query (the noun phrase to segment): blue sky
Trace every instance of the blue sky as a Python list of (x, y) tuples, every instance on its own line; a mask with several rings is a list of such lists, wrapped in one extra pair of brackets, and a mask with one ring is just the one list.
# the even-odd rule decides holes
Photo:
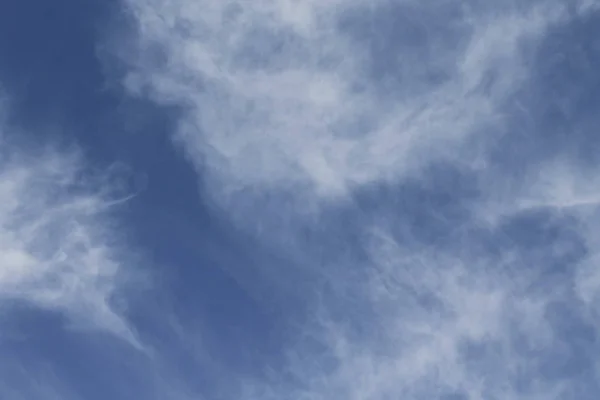
[(267, 0), (84, 0), (0, 2), (0, 399), (347, 400), (430, 399), (451, 400), (538, 399), (596, 399), (599, 391), (600, 235), (599, 125), (600, 85), (600, 3), (594, 0), (557, 1)]

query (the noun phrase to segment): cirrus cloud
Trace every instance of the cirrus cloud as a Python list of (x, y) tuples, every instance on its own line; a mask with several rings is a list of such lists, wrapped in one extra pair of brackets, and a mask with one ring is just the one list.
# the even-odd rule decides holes
[(118, 298), (120, 285), (135, 277), (135, 267), (127, 264), (135, 260), (135, 253), (126, 245), (127, 239), (114, 217), (114, 207), (125, 200), (128, 194), (119, 182), (119, 171), (114, 168), (94, 171), (88, 167), (79, 150), (73, 147), (40, 144), (29, 140), (27, 135), (13, 133), (19, 130), (4, 123), (0, 132), (0, 298), (3, 307), (13, 302), (22, 302), (44, 310), (63, 313), (76, 325), (88, 326), (112, 333), (136, 345), (137, 339), (115, 303)]
[[(123, 58), (129, 69), (122, 82), (131, 94), (147, 96), (159, 103), (180, 106), (182, 116), (174, 139), (205, 181), (207, 192), (238, 227), (247, 228), (290, 263), (262, 266), (257, 279), (289, 280), (284, 294), (298, 297), (309, 312), (292, 323), (301, 326), (282, 350), (285, 359), (275, 372), (239, 377), (234, 371), (224, 379), (242, 381), (233, 397), (249, 399), (505, 399), (592, 398), (597, 370), (589, 356), (597, 331), (590, 316), (597, 311), (598, 287), (595, 267), (596, 190), (585, 183), (598, 169), (580, 163), (559, 144), (556, 153), (540, 155), (528, 148), (517, 152), (522, 137), (541, 148), (548, 130), (547, 115), (529, 103), (550, 104), (543, 92), (529, 93), (544, 57), (539, 48), (554, 30), (593, 13), (597, 2), (574, 3), (570, 8), (559, 2), (469, 2), (353, 1), (240, 1), (128, 0), (123, 3), (136, 19), (136, 36)], [(518, 128), (519, 112), (526, 114), (530, 124)]]

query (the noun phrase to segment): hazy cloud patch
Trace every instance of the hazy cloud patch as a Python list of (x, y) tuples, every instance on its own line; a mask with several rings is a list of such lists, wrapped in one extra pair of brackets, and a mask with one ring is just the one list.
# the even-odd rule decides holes
[[(161, 104), (178, 105), (183, 110), (180, 127), (173, 137), (206, 183), (202, 189), (236, 226), (251, 232), (290, 263), (260, 266), (256, 278), (285, 282), (286, 294), (302, 299), (307, 311), (289, 323), (299, 327), (282, 350), (286, 362), (244, 378), (232, 371), (231, 397), (250, 399), (506, 399), (593, 398), (597, 371), (588, 353), (595, 348), (600, 278), (594, 270), (597, 260), (597, 162), (582, 162), (562, 134), (572, 127), (581, 146), (592, 133), (594, 116), (576, 114), (577, 105), (594, 94), (586, 75), (564, 72), (566, 64), (556, 61), (547, 39), (566, 26), (578, 26), (595, 11), (596, 2), (575, 3), (569, 8), (559, 2), (498, 3), (466, 2), (263, 1), (255, 3), (126, 0), (125, 4), (137, 21), (136, 51), (123, 57), (131, 69), (122, 82), (131, 94), (146, 96)], [(561, 71), (573, 81), (563, 87), (552, 87)], [(553, 122), (559, 108), (571, 118)], [(552, 88), (564, 95), (558, 102)], [(598, 51), (588, 46), (589, 58)]]

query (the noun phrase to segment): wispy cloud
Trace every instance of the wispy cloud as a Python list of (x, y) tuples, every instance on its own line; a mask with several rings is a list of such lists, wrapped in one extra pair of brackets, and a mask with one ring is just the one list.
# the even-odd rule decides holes
[(76, 148), (33, 142), (28, 135), (14, 133), (19, 129), (3, 124), (0, 140), (0, 300), (4, 305), (19, 301), (49, 311), (64, 313), (74, 324), (107, 331), (136, 345), (137, 341), (118, 307), (119, 286), (135, 276), (136, 266), (127, 264), (135, 260), (135, 252), (128, 248), (126, 236), (119, 228), (113, 212), (116, 205), (126, 199), (128, 188), (120, 187), (118, 172), (114, 168), (93, 171)]
[[(137, 21), (135, 48), (122, 55), (131, 68), (123, 82), (130, 92), (183, 108), (176, 140), (207, 183), (207, 190), (238, 225), (248, 228), (312, 278), (292, 284), (310, 311), (285, 349), (286, 363), (269, 377), (249, 376), (233, 396), (249, 399), (494, 399), (517, 398), (535, 399), (584, 398), (594, 386), (595, 366), (584, 349), (597, 349), (593, 339), (599, 332), (589, 316), (597, 312), (599, 279), (595, 271), (598, 191), (588, 184), (598, 169), (555, 154), (511, 164), (510, 152), (523, 135), (541, 146), (544, 140), (543, 113), (527, 116), (535, 120), (520, 137), (512, 132), (517, 118), (512, 104), (548, 101), (524, 93), (536, 76), (540, 45), (551, 31), (593, 11), (597, 2), (576, 3), (570, 8), (559, 2), (513, 2), (309, 1), (242, 1), (130, 0), (124, 2)], [(288, 274), (291, 267), (265, 266), (266, 274)], [(455, 171), (456, 183), (439, 183), (452, 178), (444, 172)]]
[(484, 131), (486, 124), (498, 123), (497, 106), (508, 98), (527, 75), (528, 50), (548, 25), (559, 17), (561, 9), (556, 3), (536, 4), (517, 10), (505, 4), (496, 7), (445, 2), (437, 6), (407, 2), (293, 2), (287, 1), (243, 2), (128, 1), (139, 23), (139, 55), (128, 60), (136, 65), (125, 81), (130, 90), (148, 92), (160, 102), (174, 102), (190, 109), (179, 133), (194, 160), (212, 167), (210, 172), (219, 176), (219, 182), (228, 182), (226, 190), (238, 190), (251, 185), (301, 187), (325, 197), (345, 195), (354, 186), (380, 180), (401, 177), (432, 160), (457, 157), (463, 139)]

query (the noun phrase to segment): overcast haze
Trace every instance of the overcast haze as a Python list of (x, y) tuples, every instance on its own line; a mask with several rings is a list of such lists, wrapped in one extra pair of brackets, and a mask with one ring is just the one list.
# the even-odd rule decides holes
[(600, 120), (600, 2), (593, 0), (421, 0), (6, 0), (0, 3), (0, 399), (47, 400), (163, 399), (176, 400), (418, 400), (597, 399), (600, 392)]

